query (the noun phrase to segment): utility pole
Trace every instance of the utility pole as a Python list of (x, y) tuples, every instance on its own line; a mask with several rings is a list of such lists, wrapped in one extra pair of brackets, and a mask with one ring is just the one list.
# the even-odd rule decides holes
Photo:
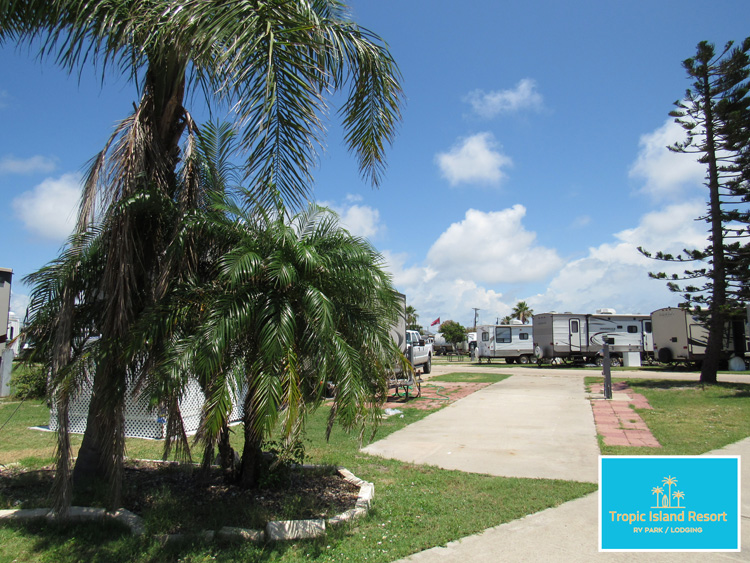
[(474, 312), (474, 327), (476, 330), (477, 323), (478, 311), (481, 309), (477, 308), (473, 308)]

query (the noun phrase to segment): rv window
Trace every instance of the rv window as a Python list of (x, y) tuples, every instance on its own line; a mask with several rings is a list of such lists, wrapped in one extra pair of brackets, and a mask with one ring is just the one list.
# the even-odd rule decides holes
[(604, 340), (604, 342), (610, 345), (614, 345), (615, 343), (615, 338), (613, 337), (605, 337)]
[(572, 320), (570, 326), (572, 334), (573, 333), (578, 333), (579, 331), (579, 322), (576, 320)]
[(522, 340), (528, 340), (529, 338), (529, 334), (527, 333), (519, 333), (519, 339)]
[(652, 333), (652, 325), (650, 321), (647, 321), (644, 325), (644, 331), (647, 333)]
[(511, 343), (511, 331), (510, 327), (496, 327), (495, 332), (495, 343)]
[(482, 341), (486, 342), (487, 341), (489, 340), (489, 333), (485, 332), (482, 332)]
[(638, 327), (634, 325), (629, 325), (627, 328), (627, 332), (633, 334), (637, 333), (638, 331)]

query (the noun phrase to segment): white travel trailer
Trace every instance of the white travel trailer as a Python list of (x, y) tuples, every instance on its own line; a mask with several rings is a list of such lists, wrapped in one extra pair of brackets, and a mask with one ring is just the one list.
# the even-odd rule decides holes
[(579, 363), (594, 363), (601, 364), (602, 358), (601, 353), (606, 342), (609, 346), (611, 365), (640, 365), (643, 359), (653, 354), (653, 341), (650, 315), (634, 314), (617, 314), (611, 309), (600, 309), (594, 314), (552, 313), (534, 314), (533, 335), (535, 356), (539, 362), (559, 359)]
[[(654, 311), (651, 315), (653, 327), (654, 345), (656, 358), (662, 363), (684, 362), (689, 363), (699, 363), (704, 359), (708, 338), (708, 329), (691, 311), (681, 308), (668, 307)], [(727, 360), (734, 355), (743, 358), (747, 349), (747, 342), (748, 332), (746, 323), (740, 318), (733, 322), (727, 322), (722, 341), (723, 359)]]
[(526, 364), (534, 361), (533, 331), (531, 325), (512, 324), (510, 325), (478, 325), (477, 330), (477, 345), (476, 350), (477, 358), (480, 364), (484, 358), (490, 363), (493, 358), (504, 358), (507, 363), (516, 363)]

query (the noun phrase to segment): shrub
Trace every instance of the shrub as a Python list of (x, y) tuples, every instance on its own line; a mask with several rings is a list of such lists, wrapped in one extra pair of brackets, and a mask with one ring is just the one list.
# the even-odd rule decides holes
[(37, 364), (14, 363), (11, 379), (11, 386), (14, 396), (21, 399), (32, 398), (42, 398), (46, 396), (46, 391), (47, 381), (46, 374), (41, 365)]

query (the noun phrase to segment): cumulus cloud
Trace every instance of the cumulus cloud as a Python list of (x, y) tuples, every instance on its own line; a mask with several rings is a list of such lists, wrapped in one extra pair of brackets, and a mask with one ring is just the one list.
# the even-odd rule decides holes
[(364, 237), (369, 239), (374, 237), (378, 234), (382, 227), (380, 223), (380, 214), (378, 210), (368, 206), (354, 205), (350, 205), (344, 212), (340, 214), (342, 225), (354, 235)]
[(651, 271), (664, 271), (670, 274), (682, 272), (688, 265), (656, 261), (645, 257), (637, 250), (639, 246), (654, 252), (660, 250), (678, 255), (685, 248), (702, 248), (706, 243), (705, 225), (694, 220), (703, 210), (705, 203), (699, 200), (669, 206), (665, 209), (645, 214), (637, 227), (614, 234), (615, 242), (601, 245), (590, 249), (586, 257), (567, 263), (549, 284), (546, 292), (529, 298), (529, 302), (536, 312), (557, 311), (592, 312), (599, 308), (611, 307), (622, 313), (641, 313), (646, 314), (663, 307), (676, 305), (680, 298), (668, 290), (664, 281), (650, 279), (647, 273)]
[(341, 225), (345, 228), (353, 235), (371, 239), (382, 233), (385, 229), (381, 221), (379, 210), (365, 205), (360, 205), (356, 203), (362, 200), (361, 196), (348, 194), (344, 205), (339, 205), (328, 202), (321, 202), (320, 205), (324, 206), (336, 212), (339, 217)]
[(16, 174), (48, 173), (53, 171), (56, 167), (56, 162), (50, 158), (38, 155), (33, 156), (25, 159), (19, 159), (11, 155), (7, 155), (0, 159), (0, 173)]
[[(648, 272), (680, 273), (691, 264), (674, 264), (648, 259), (637, 250), (639, 246), (653, 252), (660, 250), (678, 255), (685, 248), (703, 248), (707, 242), (706, 224), (695, 220), (704, 210), (705, 203), (698, 199), (676, 204), (645, 214), (636, 226), (613, 234), (611, 241), (588, 249), (586, 256), (565, 262), (553, 250), (535, 245), (535, 236), (522, 226), (526, 210), (520, 205), (497, 212), (468, 211), (464, 220), (449, 227), (433, 245), (423, 263), (409, 264), (410, 256), (385, 253), (388, 270), (392, 273), (396, 287), (406, 294), (408, 303), (424, 316), (421, 320), (423, 326), (439, 316), (444, 320), (450, 318), (466, 326), (473, 324), (473, 308), (480, 308), (480, 323), (490, 323), (509, 313), (514, 303), (523, 300), (537, 313), (552, 311), (589, 313), (608, 306), (622, 313), (647, 314), (657, 309), (678, 304), (681, 298), (668, 290), (664, 281), (649, 279)], [(540, 293), (534, 288), (540, 284), (547, 287)]]
[(75, 224), (75, 215), (81, 192), (81, 178), (79, 174), (67, 173), (56, 179), (48, 178), (31, 190), (23, 193), (12, 202), (12, 208), (27, 229), (42, 238), (61, 241), (71, 234)]
[(28, 295), (23, 294), (13, 291), (11, 286), (10, 310), (16, 314), (22, 321), (25, 317), (26, 311), (30, 302), (30, 299)]
[(444, 321), (450, 319), (469, 327), (473, 322), (473, 307), (477, 307), (485, 311), (510, 310), (510, 306), (504, 302), (503, 295), (495, 290), (477, 284), (474, 280), (463, 277), (451, 278), (431, 266), (407, 266), (408, 255), (402, 254), (394, 254), (387, 252), (383, 253), (386, 259), (386, 268), (393, 277), (394, 285), (406, 295), (407, 303), (415, 308), (420, 316), (419, 321), (425, 329), (429, 329), (429, 323), (439, 316)]
[(498, 185), (505, 176), (503, 169), (512, 165), (512, 160), (502, 153), (492, 133), (484, 132), (463, 139), (447, 153), (439, 153), (435, 158), (442, 174), (452, 186), (465, 183), (490, 184)]
[(632, 165), (629, 172), (630, 177), (643, 180), (644, 184), (641, 191), (656, 200), (667, 200), (683, 196), (686, 190), (693, 189), (702, 184), (706, 171), (705, 166), (697, 162), (697, 155), (676, 153), (669, 151), (666, 147), (685, 139), (685, 130), (671, 118), (660, 127), (654, 131), (641, 136), (639, 143), (639, 152), (636, 160)]
[(461, 277), (470, 273), (472, 279), (480, 283), (517, 283), (543, 280), (563, 264), (556, 251), (536, 245), (536, 234), (525, 229), (522, 222), (526, 214), (526, 208), (520, 204), (500, 211), (487, 212), (471, 209), (466, 212), (464, 220), (453, 224), (442, 234), (428, 251), (427, 262), (447, 276)]
[(481, 90), (476, 90), (469, 93), (463, 100), (469, 103), (477, 114), (485, 118), (492, 118), (501, 114), (513, 113), (523, 110), (540, 110), (543, 106), (543, 97), (537, 90), (536, 82), (528, 77), (519, 81), (514, 89), (485, 92)]

